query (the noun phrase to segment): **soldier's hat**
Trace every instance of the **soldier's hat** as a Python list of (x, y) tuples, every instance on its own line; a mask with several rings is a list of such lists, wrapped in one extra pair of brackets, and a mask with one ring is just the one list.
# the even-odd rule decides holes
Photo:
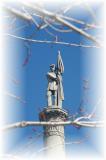
[(50, 67), (55, 67), (55, 64), (51, 64)]

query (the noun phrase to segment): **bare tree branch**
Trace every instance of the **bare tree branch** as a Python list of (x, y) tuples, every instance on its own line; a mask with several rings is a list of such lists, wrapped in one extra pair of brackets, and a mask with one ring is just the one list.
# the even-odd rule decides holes
[(72, 30), (70, 29), (64, 30), (66, 29), (60, 29), (54, 26), (50, 23), (49, 23), (47, 19), (45, 17), (44, 22), (54, 30), (59, 32), (66, 33), (64, 32), (68, 33), (66, 32), (72, 32)]
[[(32, 9), (41, 16), (46, 17), (47, 17), (51, 18), (60, 23), (68, 27), (72, 30), (75, 31), (80, 34), (84, 36), (88, 39), (94, 42), (99, 46), (101, 46), (101, 43), (94, 37), (83, 30), (79, 28), (71, 23), (65, 20), (61, 15), (54, 13), (51, 12), (46, 10), (43, 8), (37, 7), (39, 6), (33, 5), (32, 4), (25, 2), (23, 2), (21, 3), (27, 7), (31, 8)], [(22, 12), (12, 8), (8, 7), (5, 8), (10, 11), (12, 13), (20, 17), (29, 21), (30, 21), (34, 22), (37, 26), (38, 28), (38, 23), (37, 25), (35, 21), (30, 14), (22, 13)], [(76, 21), (74, 19), (70, 19), (72, 20)]]
[(90, 40), (94, 42), (99, 46), (101, 46), (101, 43), (100, 42), (96, 40), (96, 38), (87, 33), (81, 29), (80, 29), (72, 24), (62, 19), (61, 17), (57, 16), (56, 15), (56, 20), (57, 20), (66, 26), (67, 26), (71, 29), (79, 33), (84, 36)]
[(23, 7), (23, 9), (27, 15), (29, 15), (31, 17), (32, 21), (36, 26), (38, 28), (39, 28), (39, 24), (38, 23), (28, 11)]
[(77, 122), (84, 119), (87, 120), (85, 119), (90, 120), (93, 116), (93, 115), (95, 112), (97, 108), (97, 105), (101, 102), (101, 98), (100, 98), (94, 107), (93, 111), (89, 114), (85, 116), (78, 117), (74, 122)]
[(86, 32), (81, 29), (80, 29), (74, 25), (70, 23), (62, 18), (57, 14), (53, 14), (53, 13), (42, 8), (36, 7), (37, 6), (32, 6), (32, 5), (25, 2), (22, 3), (27, 6), (28, 7), (29, 7), (37, 12), (41, 15), (43, 16), (47, 16), (56, 20), (56, 21), (61, 23), (73, 30), (84, 36), (88, 39), (94, 42), (98, 45), (101, 46), (101, 43), (100, 42), (96, 40), (96, 38)]
[(22, 12), (16, 9), (9, 7), (4, 7), (5, 9), (6, 10), (11, 13), (20, 18), (24, 20), (26, 20), (30, 22), (33, 22), (36, 26), (38, 29), (39, 25), (37, 22), (32, 16), (29, 12)]
[(85, 25), (86, 27), (98, 29), (104, 28), (102, 26), (94, 24), (85, 23), (84, 21), (80, 20), (74, 18), (61, 15), (58, 15), (64, 19), (69, 20), (73, 22), (75, 22), (79, 24)]
[(20, 30), (25, 28), (29, 26), (29, 24), (24, 24), (26, 25), (23, 25), (19, 27), (12, 31), (12, 33), (13, 33)]
[(0, 159), (3, 160), (1, 159), (14, 160), (20, 160), (20, 158), (14, 155), (8, 154), (2, 154), (4, 155), (0, 155)]
[[(77, 141), (73, 141), (65, 142), (65, 145), (76, 144), (80, 144), (87, 140), (88, 136), (86, 136), (86, 137)], [(57, 144), (47, 147), (44, 147), (37, 151), (38, 153), (43, 151), (46, 150), (53, 148), (57, 146), (62, 145), (61, 143)]]
[(31, 16), (26, 14), (26, 13), (20, 11), (11, 7), (4, 6), (6, 7), (3, 6), (5, 10), (15, 15), (16, 16), (17, 16), (23, 19), (28, 21), (32, 21), (32, 17)]
[(69, 4), (67, 6), (63, 7), (62, 12), (65, 13), (72, 9), (73, 7), (79, 5), (83, 3), (80, 1), (71, 0)]
[(79, 126), (90, 127), (103, 127), (104, 125), (103, 126), (104, 122), (102, 121), (92, 121), (94, 122), (90, 121), (86, 122), (88, 121), (78, 121), (76, 122), (75, 120), (74, 124)]
[(69, 141), (65, 143), (66, 145), (75, 144), (80, 144), (86, 141), (89, 137), (89, 135), (87, 135), (82, 139), (80, 139), (76, 141)]
[(67, 121), (63, 122), (65, 121), (61, 122), (53, 122), (39, 121), (41, 122), (37, 121), (24, 121), (15, 123), (8, 125), (7, 125), (1, 129), (3, 130), (1, 131), (9, 130), (7, 129), (20, 128), (30, 126), (51, 126), (52, 124), (52, 126), (67, 125), (77, 125), (87, 127), (103, 127), (104, 122), (102, 121), (77, 121), (73, 120), (75, 121)]
[(41, 43), (54, 44), (64, 45), (68, 46), (79, 47), (92, 48), (101, 48), (98, 46), (92, 46), (94, 45), (90, 46), (92, 45), (87, 45), (81, 44), (71, 43), (59, 41), (54, 41), (40, 40), (30, 39), (18, 36), (10, 34), (5, 34), (3, 35), (8, 36), (16, 38), (22, 40), (31, 42), (36, 43)]
[(45, 31), (51, 36), (54, 37), (57, 42), (58, 37), (57, 39), (57, 35), (55, 35), (46, 28), (45, 27)]
[(7, 91), (5, 91), (4, 94), (11, 97), (16, 99), (21, 102), (25, 104), (27, 102), (21, 98), (22, 97), (17, 96), (14, 94)]
[(98, 22), (95, 14), (93, 10), (90, 6), (86, 0), (82, 0), (83, 2), (84, 7), (86, 7), (86, 8), (92, 17), (96, 24)]
[(12, 76), (10, 76), (11, 80), (14, 84), (19, 85), (20, 83), (21, 82)]

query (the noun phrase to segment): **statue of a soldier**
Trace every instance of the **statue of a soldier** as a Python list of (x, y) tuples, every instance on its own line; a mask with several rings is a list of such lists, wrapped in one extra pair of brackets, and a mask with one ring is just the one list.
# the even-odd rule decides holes
[(47, 74), (48, 84), (47, 92), (48, 102), (48, 107), (52, 107), (53, 105), (55, 106), (62, 107), (62, 102), (64, 99), (64, 95), (62, 81), (62, 74), (64, 71), (64, 67), (62, 59), (60, 54), (60, 50), (58, 53), (57, 66), (54, 65), (56, 64), (51, 64), (50, 66), (50, 70)]

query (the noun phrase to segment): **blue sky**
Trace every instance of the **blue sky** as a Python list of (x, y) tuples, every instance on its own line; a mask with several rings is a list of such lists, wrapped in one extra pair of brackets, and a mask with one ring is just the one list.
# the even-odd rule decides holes
[[(46, 93), (47, 83), (46, 74), (49, 69), (49, 65), (57, 62), (57, 51), (60, 49), (65, 68), (65, 71), (63, 75), (63, 83), (64, 89), (65, 99), (63, 103), (63, 108), (67, 110), (71, 115), (77, 113), (80, 117), (79, 108), (81, 104), (83, 109), (84, 107), (85, 112), (90, 113), (97, 102), (102, 96), (101, 90), (102, 90), (101, 80), (102, 80), (101, 68), (102, 64), (102, 60), (101, 49), (91, 48), (72, 47), (68, 47), (63, 45), (59, 45), (34, 43), (29, 43), (13, 38), (6, 36), (5, 38), (6, 48), (4, 53), (6, 58), (5, 61), (6, 68), (4, 73), (5, 81), (5, 91), (7, 91), (21, 97), (27, 103), (23, 103), (14, 98), (10, 96), (5, 95), (6, 99), (5, 111), (4, 116), (4, 124), (12, 123), (24, 120), (31, 120), (35, 121), (39, 120), (38, 112), (44, 108), (47, 104)], [(96, 129), (82, 128), (78, 129), (72, 126), (65, 127), (65, 132), (66, 142), (80, 140), (89, 135), (89, 138), (80, 144), (66, 145), (67, 152), (72, 152), (74, 155), (75, 151), (78, 151), (79, 149), (82, 154), (85, 149), (89, 154), (89, 152), (100, 153), (99, 141), (96, 140), (99, 135), (100, 129)], [(5, 140), (4, 145), (10, 144), (9, 145), (6, 150), (7, 153), (14, 149), (15, 147), (19, 145), (24, 141), (26, 142), (30, 140), (30, 138), (35, 136), (42, 131), (42, 127), (35, 127), (37, 132), (33, 132), (32, 127), (16, 129), (4, 133)], [(24, 24), (28, 24), (26, 22), (17, 18), (17, 19), (12, 29), (6, 31), (12, 34), (24, 37), (28, 37), (35, 31), (33, 39), (41, 39), (52, 40), (53, 38), (44, 31), (37, 31), (34, 25), (32, 24), (22, 30), (18, 31), (13, 31), (18, 27)], [(82, 36), (77, 33), (73, 32), (67, 33), (58, 33), (50, 29), (54, 34), (57, 34), (60, 39), (59, 40), (75, 43), (79, 43), (81, 42), (85, 44), (94, 44)], [(71, 10), (71, 16), (78, 19), (78, 18), (90, 23), (93, 21), (91, 17), (87, 11), (82, 7), (77, 9), (76, 7), (77, 12)], [(28, 63), (24, 67), (23, 64), (27, 55), (27, 51), (26, 44), (29, 45), (31, 52), (31, 56)], [(100, 15), (102, 7), (98, 5), (94, 5), (96, 6), (92, 6), (95, 12), (96, 16)], [(42, 134), (39, 140), (34, 142), (34, 145), (38, 144), (38, 149), (42, 147), (43, 143)], [(84, 85), (86, 85), (84, 80), (87, 80), (88, 84), (88, 89), (84, 89)], [(100, 34), (99, 31), (95, 33), (92, 30), (88, 32), (93, 34), (91, 35)], [(97, 116), (100, 112), (100, 103), (97, 108)], [(19, 84), (15, 84), (12, 79), (17, 79), (19, 82)], [(69, 15), (70, 11), (66, 14)], [(5, 22), (9, 24), (9, 21)], [(58, 8), (58, 4), (56, 7)]]

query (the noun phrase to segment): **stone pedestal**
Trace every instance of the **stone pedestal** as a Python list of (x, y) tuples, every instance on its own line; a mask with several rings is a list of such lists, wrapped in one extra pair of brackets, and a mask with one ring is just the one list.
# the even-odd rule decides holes
[[(46, 153), (47, 157), (52, 158), (58, 158), (60, 156), (64, 157), (65, 156), (65, 152), (64, 137), (65, 139), (64, 134), (64, 126), (62, 125), (58, 125), (60, 126), (44, 126), (44, 139), (45, 155)], [(56, 106), (51, 106), (53, 107), (49, 107), (43, 108), (45, 109), (41, 112), (40, 112), (39, 116), (41, 121), (47, 121), (58, 122), (65, 121), (68, 115), (68, 114), (65, 110), (60, 108)]]

